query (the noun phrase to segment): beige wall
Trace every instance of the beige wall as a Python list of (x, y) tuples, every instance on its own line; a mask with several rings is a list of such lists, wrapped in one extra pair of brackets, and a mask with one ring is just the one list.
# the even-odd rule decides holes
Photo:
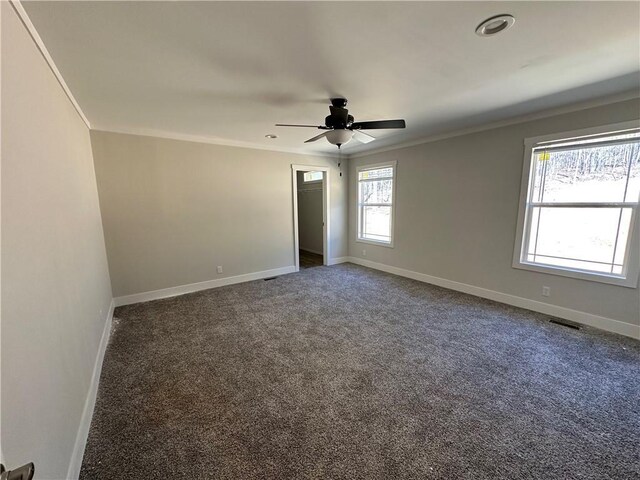
[[(350, 160), (349, 219), (349, 256), (364, 258), (361, 251), (366, 248), (366, 259), (372, 261), (534, 300), (541, 301), (637, 325), (640, 321), (640, 299), (638, 289), (634, 289), (514, 269), (512, 264), (523, 160), (523, 139), (529, 137), (637, 119), (640, 115), (640, 100), (632, 100), (619, 103), (414, 146), (366, 156)], [(356, 242), (356, 165), (397, 160), (397, 187), (394, 249)], [(541, 296), (541, 285), (551, 286), (552, 296), (548, 299)]]
[(52, 74), (20, 20), (7, 2), (2, 2), (2, 110), (2, 170), (1, 203), (2, 226), (1, 389), (0, 439), (5, 461), (13, 468), (30, 461), (36, 462), (36, 478), (57, 479), (66, 478), (111, 298), (111, 294), (90, 142), (89, 132)]
[(322, 254), (323, 250), (323, 199), (322, 182), (305, 184), (304, 181), (304, 172), (300, 171), (297, 178), (298, 190), (298, 218), (299, 248), (305, 250), (316, 253)]
[[(113, 292), (116, 297), (290, 266), (294, 266), (292, 164), (305, 164), (330, 167), (331, 203), (330, 240), (332, 257), (346, 256), (346, 177), (340, 177), (335, 159), (139, 136), (92, 131), (91, 135)], [(215, 272), (218, 265), (223, 266), (224, 274)]]

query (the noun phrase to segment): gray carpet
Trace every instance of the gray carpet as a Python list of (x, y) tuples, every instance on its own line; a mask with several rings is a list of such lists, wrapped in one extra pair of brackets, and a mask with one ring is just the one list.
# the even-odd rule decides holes
[(640, 479), (640, 342), (591, 329), (577, 331), (549, 323), (549, 317), (350, 264), (310, 269), (268, 281), (256, 281), (117, 309), (114, 330), (106, 353), (99, 392), (81, 474), (81, 479), (279, 479), (296, 478), (365, 479), (423, 478), (454, 479)]

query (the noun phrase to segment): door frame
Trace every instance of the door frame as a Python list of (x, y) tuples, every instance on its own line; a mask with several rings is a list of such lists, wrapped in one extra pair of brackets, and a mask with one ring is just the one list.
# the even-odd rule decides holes
[(295, 271), (298, 272), (300, 268), (299, 261), (299, 244), (298, 215), (297, 172), (319, 171), (323, 172), (322, 188), (323, 198), (323, 265), (329, 265), (330, 245), (329, 241), (330, 235), (330, 210), (329, 206), (330, 178), (330, 167), (326, 166), (302, 165), (291, 164), (292, 174), (293, 219), (294, 231), (294, 255)]

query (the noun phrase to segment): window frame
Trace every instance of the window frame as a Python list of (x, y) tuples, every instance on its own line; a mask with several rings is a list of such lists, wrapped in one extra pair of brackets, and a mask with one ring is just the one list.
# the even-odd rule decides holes
[[(615, 285), (636, 289), (640, 270), (640, 223), (639, 219), (640, 199), (635, 206), (631, 206), (630, 233), (627, 240), (627, 247), (623, 264), (623, 273), (620, 275), (602, 272), (596, 272), (568, 267), (546, 265), (526, 261), (525, 252), (531, 232), (530, 223), (531, 208), (529, 205), (535, 177), (531, 172), (535, 164), (532, 160), (534, 148), (540, 143), (549, 142), (556, 142), (566, 139), (572, 139), (597, 135), (622, 133), (626, 130), (636, 129), (640, 128), (640, 120), (631, 121), (541, 136), (526, 138), (524, 142), (524, 157), (520, 193), (520, 197), (512, 266), (514, 268), (590, 281)], [(626, 203), (624, 202), (592, 202), (597, 204), (616, 203)]]
[[(392, 161), (373, 164), (361, 165), (356, 168), (356, 203), (357, 215), (356, 242), (392, 248), (394, 247), (395, 235), (394, 236), (395, 218), (396, 193), (397, 161)], [(362, 229), (362, 223), (363, 219), (362, 212), (364, 206), (360, 201), (360, 181), (359, 176), (360, 172), (372, 170), (377, 170), (384, 168), (391, 168), (393, 172), (392, 181), (391, 209), (390, 230), (390, 242), (369, 239), (361, 237)], [(382, 206), (388, 206), (386, 203)]]

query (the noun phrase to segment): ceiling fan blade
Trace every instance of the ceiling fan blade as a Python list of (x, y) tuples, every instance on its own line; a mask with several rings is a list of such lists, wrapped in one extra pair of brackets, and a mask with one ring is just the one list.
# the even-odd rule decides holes
[(275, 124), (275, 126), (294, 127), (302, 127), (315, 128), (324, 129), (327, 127), (322, 126), (312, 125), (308, 125), (290, 124)]
[(383, 129), (404, 128), (406, 127), (405, 120), (398, 119), (400, 120), (382, 120), (378, 121), (358, 122), (353, 123), (351, 127), (353, 130), (376, 129)]
[(320, 134), (305, 141), (304, 143), (309, 143), (314, 142), (326, 136), (328, 132), (324, 132)]
[(341, 124), (346, 126), (348, 121), (348, 111), (346, 108), (338, 107), (334, 107), (333, 105), (329, 106), (330, 110), (332, 116), (338, 120)]
[(368, 143), (376, 139), (372, 136), (364, 132), (358, 130), (354, 130), (353, 132), (354, 134), (353, 138), (354, 138), (362, 143)]

